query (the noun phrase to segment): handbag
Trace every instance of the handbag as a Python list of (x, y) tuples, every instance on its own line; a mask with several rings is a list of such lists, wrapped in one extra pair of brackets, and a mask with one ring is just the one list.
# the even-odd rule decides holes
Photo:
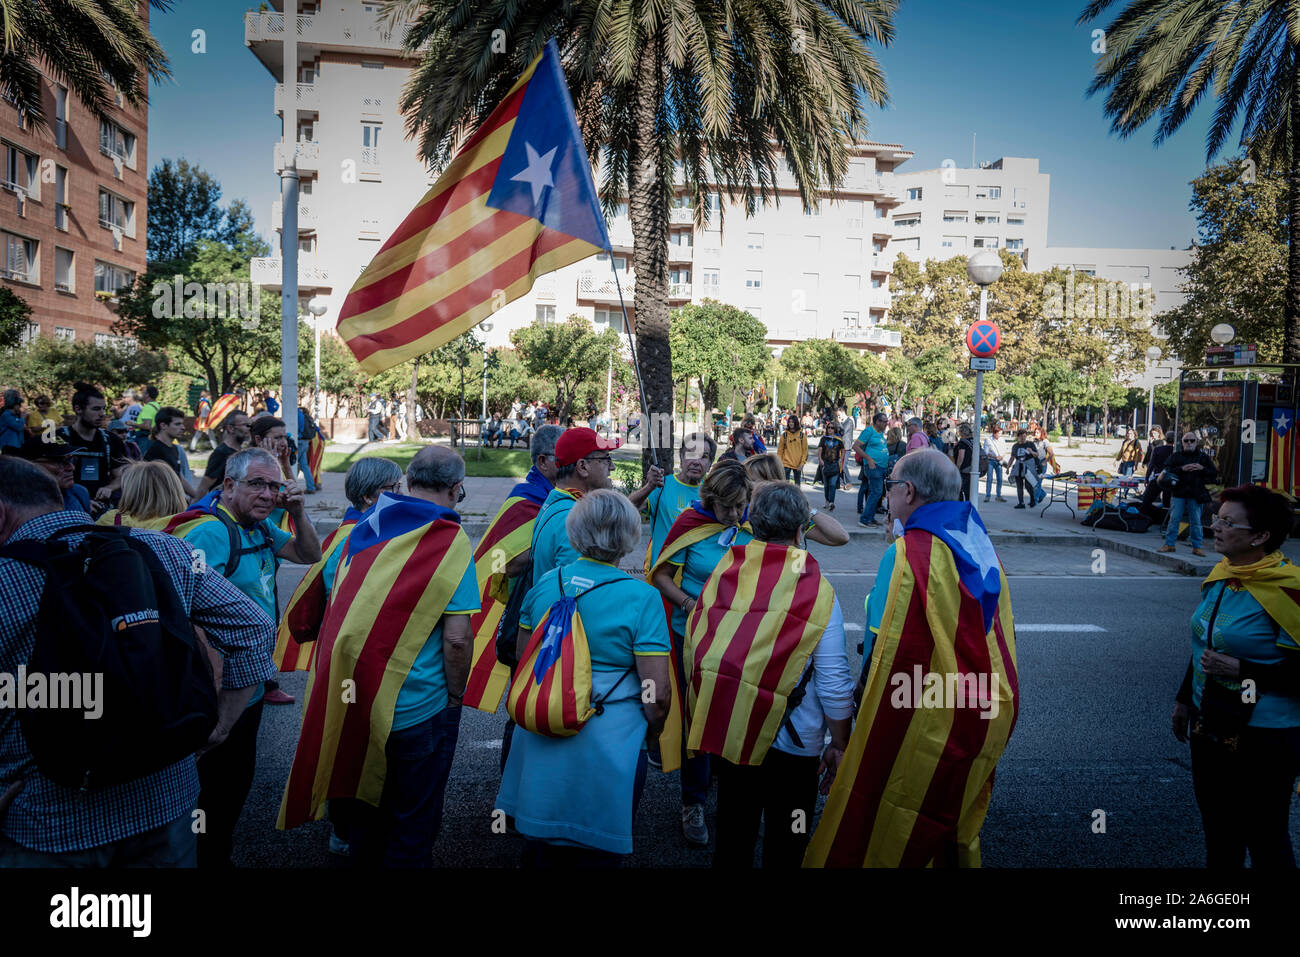
[[(1191, 732), (1230, 751), (1237, 751), (1242, 729), (1248, 725), (1256, 703), (1243, 700), (1241, 691), (1230, 688), (1214, 676), (1207, 676), (1202, 692), (1201, 702), (1191, 726)], [(1214, 606), (1206, 633), (1208, 645), (1213, 648), (1213, 628), (1222, 599), (1228, 584), (1224, 582)]]

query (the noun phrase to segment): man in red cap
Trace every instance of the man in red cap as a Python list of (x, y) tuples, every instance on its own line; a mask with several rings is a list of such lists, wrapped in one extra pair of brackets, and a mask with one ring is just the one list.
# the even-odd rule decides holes
[[(536, 583), (549, 571), (578, 560), (580, 556), (569, 541), (565, 528), (566, 516), (578, 498), (591, 490), (611, 487), (612, 451), (620, 446), (619, 439), (603, 439), (592, 428), (580, 427), (568, 429), (561, 434), (555, 445), (556, 476), (553, 489), (544, 502), (535, 522), (532, 544), (533, 568), (532, 582)], [(639, 510), (653, 489), (663, 484), (663, 471), (651, 466), (644, 485), (628, 496), (631, 503)]]

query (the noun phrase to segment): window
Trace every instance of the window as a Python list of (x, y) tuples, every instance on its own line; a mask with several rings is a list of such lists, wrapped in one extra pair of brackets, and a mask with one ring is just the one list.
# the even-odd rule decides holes
[(690, 284), (692, 281), (692, 271), (690, 267), (672, 267), (670, 270), (670, 284), (674, 285), (683, 284)]
[(313, 184), (314, 180), (311, 178), (304, 178), (300, 180), (299, 189), (301, 196), (311, 196), (313, 192)]
[(115, 297), (120, 289), (129, 287), (134, 283), (135, 275), (132, 271), (96, 259), (94, 266), (94, 286), (96, 295), (105, 298)]
[(379, 165), (380, 160), (379, 147), (381, 124), (375, 123), (361, 123), (362, 139), (361, 162), (363, 166), (369, 166), (373, 167)]
[(101, 189), (99, 193), (99, 225), (104, 228), (116, 228), (126, 235), (134, 237), (135, 233), (134, 203), (123, 199), (115, 194)]
[(884, 251), (885, 242), (880, 240), (875, 240), (872, 245), (874, 254), (878, 254)]
[[(627, 261), (626, 257), (620, 256), (613, 256), (613, 267), (614, 271), (626, 273), (627, 269)], [(607, 266), (610, 261), (609, 253), (601, 253), (596, 256), (597, 262)]]
[(993, 212), (987, 212), (977, 211), (974, 220), (975, 224), (999, 224), (1001, 220), (1000, 214)]
[(922, 199), (923, 188), (919, 187), (915, 188), (909, 188), (907, 191), (907, 199), (913, 201), (918, 201)]
[(745, 289), (758, 289), (762, 288), (762, 271), (748, 270), (745, 274)]
[(842, 326), (855, 330), (860, 328), (860, 314), (855, 311), (846, 311), (842, 313)]
[(3, 187), (13, 191), (22, 190), (27, 197), (40, 200), (40, 184), (38, 172), (39, 157), (11, 144), (3, 144), (5, 165), (3, 173)]
[(64, 166), (56, 166), (55, 189), (55, 224), (57, 229), (65, 232), (69, 229), (67, 218), (68, 207), (67, 202), (67, 170)]
[(968, 222), (968, 211), (962, 211), (946, 210), (943, 215), (943, 223), (964, 223)]
[(710, 213), (719, 213), (721, 207), (720, 194), (716, 192), (708, 194), (707, 203), (707, 208)]
[(880, 275), (873, 275), (871, 278), (871, 288), (876, 289), (882, 288), (884, 281)]
[(693, 230), (677, 230), (670, 233), (670, 240), (671, 244), (680, 248), (688, 248), (693, 247)]
[(947, 249), (952, 249), (956, 251), (965, 250), (967, 240), (965, 236), (945, 235), (941, 237), (941, 247)]
[(919, 252), (920, 248), (920, 237), (911, 237), (911, 238), (895, 240), (894, 244), (900, 252)]
[(298, 124), (296, 134), (298, 142), (308, 143), (314, 141), (314, 122), (309, 121)]
[[(75, 255), (73, 251), (55, 246), (55, 274), (54, 285), (56, 290), (71, 293), (75, 293)], [(56, 328), (56, 339), (58, 337)]]
[(1005, 248), (1009, 250), (1016, 251), (1024, 250), (1024, 240), (1020, 238), (1008, 238), (1005, 244)]
[(1014, 187), (1012, 195), (1012, 207), (1020, 209), (1025, 209), (1027, 205), (1028, 188), (1024, 187)]
[(748, 233), (746, 240), (746, 248), (749, 250), (762, 250), (764, 247), (764, 233)]
[(910, 227), (919, 225), (921, 222), (921, 214), (916, 213), (895, 217), (893, 223), (895, 227)]
[(613, 218), (626, 218), (628, 215), (628, 203), (626, 201), (616, 204), (613, 211)]
[(878, 205), (874, 205), (874, 218), (879, 219), (883, 219), (886, 215), (886, 211), (885, 207)]
[(970, 195), (970, 185), (949, 184), (945, 186), (945, 198), (949, 198), (968, 199)]
[(136, 351), (138, 344), (133, 338), (113, 335), (101, 332), (97, 332), (94, 337), (95, 345), (101, 348), (112, 347), (125, 352), (132, 353)]
[(998, 241), (997, 237), (974, 237), (973, 244), (973, 248), (985, 248), (994, 249), (998, 248)]
[(314, 256), (316, 252), (316, 238), (313, 234), (312, 236), (300, 236), (298, 240), (298, 249), (300, 256)]
[(75, 329), (71, 327), (56, 326), (54, 328), (54, 339), (65, 341), (75, 341)]
[(28, 321), (21, 335), (21, 343), (25, 345), (40, 337), (40, 323)]
[(1006, 222), (1008, 226), (1025, 226), (1025, 219), (1023, 215), (1019, 216), (1008, 216)]
[[(691, 208), (691, 199), (689, 195), (683, 193), (681, 194), (675, 194), (672, 199), (670, 204), (672, 209), (687, 209)], [(716, 194), (712, 194), (711, 199)]]
[(384, 64), (379, 61), (372, 61), (362, 60), (360, 64), (362, 68), (368, 69), (381, 70), (384, 68)]
[(1001, 188), (997, 186), (976, 186), (975, 197), (978, 199), (1000, 199), (1001, 193)]
[[(623, 319), (621, 310), (598, 308), (594, 310), (594, 324), (598, 333), (607, 328), (612, 329), (619, 334), (623, 334)], [(554, 307), (550, 307), (553, 313)]]
[(102, 118), (100, 124), (100, 152), (119, 160), (128, 168), (134, 169), (136, 165), (136, 137), (113, 122)]
[(61, 149), (66, 149), (67, 143), (67, 115), (66, 110), (68, 89), (61, 85), (55, 85), (55, 133), (57, 146)]
[(556, 306), (552, 305), (537, 304), (535, 308), (535, 322), (539, 324), (553, 323), (555, 319)]
[(720, 271), (717, 269), (704, 269), (702, 272), (702, 296), (712, 298), (718, 298), (720, 287)]
[(1094, 278), (1096, 274), (1096, 270), (1095, 266), (1085, 265), (1075, 265), (1071, 271), (1075, 271), (1087, 277)]
[(8, 279), (39, 285), (39, 244), (37, 240), (9, 233), (0, 233), (3, 238), (5, 255), (4, 264), (4, 274)]

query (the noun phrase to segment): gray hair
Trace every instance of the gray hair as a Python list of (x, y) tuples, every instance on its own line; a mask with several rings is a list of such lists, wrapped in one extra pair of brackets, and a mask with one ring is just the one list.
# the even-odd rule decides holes
[(961, 475), (955, 464), (943, 453), (934, 448), (913, 450), (901, 457), (896, 464), (893, 477), (910, 482), (919, 498), (926, 503), (960, 500), (962, 481)]
[(349, 468), (345, 481), (345, 495), (352, 506), (360, 511), (366, 509), (366, 499), (378, 496), (381, 489), (400, 481), (403, 476), (400, 467), (390, 460), (376, 456), (368, 456), (360, 459)]
[(564, 430), (559, 425), (546, 425), (535, 431), (530, 443), (530, 455), (534, 466), (540, 457), (549, 455), (553, 456), (557, 440)]
[(259, 447), (255, 447), (242, 450), (230, 456), (226, 462), (224, 478), (233, 480), (237, 482), (245, 479), (251, 466), (256, 462), (270, 467), (280, 474), (280, 465), (276, 458), (268, 451)]
[(799, 528), (806, 525), (811, 516), (810, 506), (804, 494), (788, 481), (758, 484), (750, 504), (749, 519), (756, 539), (763, 541), (787, 541), (796, 539)]
[(434, 446), (430, 446), (419, 451), (412, 460), (407, 469), (406, 475), (409, 486), (439, 491), (450, 488), (465, 479), (465, 464), (460, 455), (450, 449)]
[(907, 418), (906, 425), (917, 429), (924, 429), (924, 422), (918, 417)]
[(599, 489), (586, 494), (574, 505), (566, 519), (565, 530), (575, 549), (583, 556), (597, 561), (616, 562), (639, 545), (641, 525), (640, 518), (634, 506), (621, 494), (610, 489)]

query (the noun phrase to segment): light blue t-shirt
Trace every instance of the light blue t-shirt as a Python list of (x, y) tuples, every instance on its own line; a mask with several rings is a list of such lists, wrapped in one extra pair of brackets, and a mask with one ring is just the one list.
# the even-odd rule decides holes
[[(227, 578), (236, 588), (255, 602), (274, 622), (279, 620), (275, 586), (278, 563), (274, 555), (294, 537), (277, 527), (268, 519), (260, 523), (270, 536), (271, 549), (259, 548), (264, 540), (261, 532), (251, 531), (237, 525), (240, 547), (243, 551), (233, 576), (227, 574), (226, 569), (231, 566), (230, 539), (224, 523), (219, 520), (204, 521), (186, 533), (183, 538), (196, 552), (201, 550), (203, 562), (213, 570)], [(264, 692), (263, 685), (259, 683), (248, 704), (249, 708), (261, 700)], [(273, 651), (273, 641), (268, 647)]]
[(888, 595), (890, 581), (892, 577), (896, 558), (895, 544), (891, 543), (884, 552), (877, 569), (875, 581), (865, 600), (865, 609), (867, 629), (864, 639), (863, 661), (865, 666), (871, 657), (876, 639), (882, 623)]
[(446, 681), (443, 651), (443, 621), (446, 614), (471, 614), (480, 611), (480, 597), (474, 563), (471, 559), (446, 609), (415, 659), (396, 698), (392, 730), (399, 730), (413, 726), (429, 719), (447, 707), (449, 702)]
[(342, 540), (339, 545), (327, 559), (321, 573), (322, 582), (327, 595), (331, 594), (339, 565), (346, 546), (346, 541), (355, 525), (340, 530), (339, 534)]
[[(682, 567), (681, 589), (689, 595), (698, 599), (706, 583), (730, 547), (734, 545), (745, 545), (753, 541), (753, 534), (733, 526), (728, 526), (721, 533), (688, 546), (684, 551), (679, 551), (667, 564)], [(685, 637), (686, 628), (686, 613), (679, 607), (674, 606), (672, 614), (672, 627), (675, 634)]]
[(864, 468), (866, 465), (865, 458), (870, 456), (876, 463), (877, 467), (882, 468), (888, 463), (889, 455), (888, 448), (884, 440), (884, 436), (873, 427), (869, 426), (858, 435), (858, 441), (862, 444), (865, 451), (864, 460)]
[[(577, 607), (588, 642), (593, 671), (622, 671), (628, 668), (633, 656), (667, 655), (670, 649), (660, 594), (657, 589), (609, 564), (585, 557), (558, 569), (565, 596), (578, 597)], [(531, 631), (561, 595), (556, 570), (551, 570), (533, 585), (521, 608), (520, 623)], [(591, 588), (606, 582), (595, 594), (585, 600), (580, 597)]]
[[(1233, 591), (1223, 580), (1204, 587), (1202, 599), (1192, 616), (1193, 703), (1199, 708), (1206, 677), (1200, 666), (1201, 653), (1207, 648), (1206, 632), (1216, 601), (1223, 596), (1214, 623), (1212, 649), (1226, 655), (1267, 665), (1280, 663), (1286, 655), (1300, 654), (1298, 638), (1276, 627), (1273, 620), (1248, 590)], [(1260, 690), (1249, 723), (1251, 727), (1274, 728), (1300, 727), (1300, 699)], [(1230, 689), (1239, 691), (1241, 682), (1218, 678)]]
[(534, 532), (532, 542), (533, 579), (534, 585), (548, 571), (572, 563), (581, 557), (569, 541), (565, 525), (568, 513), (577, 501), (572, 494), (559, 488), (553, 488), (545, 500), (534, 523)]
[(669, 475), (661, 488), (654, 489), (647, 498), (643, 513), (650, 520), (651, 545), (650, 566), (656, 562), (664, 542), (676, 519), (690, 506), (691, 502), (699, 498), (699, 485), (689, 485), (681, 481), (674, 475)]

